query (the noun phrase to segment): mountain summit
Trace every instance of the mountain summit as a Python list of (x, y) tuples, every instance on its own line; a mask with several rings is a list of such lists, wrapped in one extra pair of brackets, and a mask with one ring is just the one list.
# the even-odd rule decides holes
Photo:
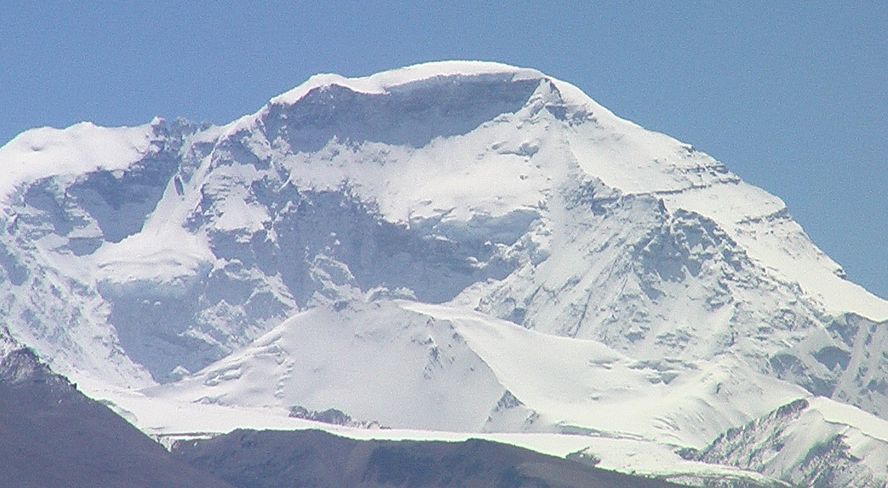
[[(824, 397), (882, 416), (888, 415), (888, 303), (845, 279), (842, 269), (814, 245), (778, 198), (744, 182), (719, 162), (690, 146), (619, 118), (571, 85), (533, 70), (492, 63), (458, 61), (423, 64), (361, 78), (319, 75), (224, 127), (159, 120), (133, 128), (103, 128), (88, 124), (24, 132), (0, 150), (0, 299), (12, 336), (36, 350), (60, 371), (92, 384), (145, 389), (143, 394), (178, 402), (303, 411), (339, 410), (359, 420), (395, 427), (496, 432), (600, 432), (658, 443), (703, 448), (726, 429), (741, 426), (799, 398)], [(880, 445), (854, 452), (882, 452)]]

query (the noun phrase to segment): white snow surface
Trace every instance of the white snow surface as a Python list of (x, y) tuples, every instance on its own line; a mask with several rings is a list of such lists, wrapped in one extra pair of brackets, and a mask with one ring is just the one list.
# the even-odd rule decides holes
[[(463, 431), (507, 430), (607, 432), (614, 436), (701, 447), (728, 427), (748, 421), (806, 394), (803, 389), (759, 375), (733, 360), (700, 368), (690, 364), (635, 361), (595, 341), (566, 338), (539, 333), (478, 313), (445, 306), (403, 301), (361, 303), (339, 311), (316, 308), (287, 320), (251, 345), (183, 381), (147, 391), (148, 395), (202, 403), (286, 408), (297, 405), (316, 411), (337, 408), (362, 421), (375, 421), (389, 427)], [(507, 394), (522, 405), (503, 405), (502, 398)]]
[(23, 132), (0, 148), (0, 165), (2, 172), (0, 179), (0, 199), (5, 200), (15, 187), (24, 183), (55, 176), (70, 177), (102, 169), (116, 171), (124, 170), (147, 153), (154, 138), (154, 127), (160, 120), (156, 119), (149, 124), (133, 127), (105, 128), (97, 126), (89, 122), (82, 122), (64, 129), (44, 127)]
[(380, 94), (385, 93), (391, 88), (417, 82), (456, 76), (467, 77), (498, 76), (513, 81), (525, 79), (542, 79), (545, 75), (535, 69), (520, 68), (500, 63), (477, 61), (441, 61), (414, 65), (395, 70), (377, 73), (366, 77), (349, 78), (336, 74), (318, 74), (311, 77), (306, 82), (291, 90), (271, 99), (270, 104), (295, 104), (311, 90), (330, 85), (339, 85), (361, 93)]
[[(569, 445), (573, 452), (596, 445), (604, 466), (661, 474), (706, 470), (675, 455), (675, 447), (704, 448), (726, 429), (746, 424), (797, 398), (809, 398), (826, 423), (845, 426), (851, 447), (875, 472), (886, 455), (881, 416), (888, 414), (888, 303), (845, 279), (839, 266), (817, 248), (778, 198), (743, 182), (723, 164), (685, 144), (621, 119), (569, 84), (534, 70), (483, 61), (433, 62), (359, 78), (320, 74), (229, 125), (217, 127), (159, 120), (134, 128), (100, 128), (88, 123), (25, 132), (0, 149), (0, 313), (13, 335), (94, 395), (112, 400), (137, 426), (154, 435), (225, 432), (237, 427), (302, 428), (306, 421), (285, 418), (289, 407), (341, 410), (359, 421), (375, 421), (421, 437), (423, 430), (497, 436), (536, 445)], [(803, 453), (812, 436), (791, 446)]]
[[(271, 100), (270, 104), (296, 104), (311, 91), (334, 85), (343, 86), (360, 93), (384, 94), (393, 89), (414, 83), (458, 77), (496, 76), (511, 80), (538, 79), (550, 82), (561, 102), (574, 108), (584, 107), (594, 114), (599, 127), (591, 131), (580, 127), (568, 134), (571, 152), (585, 173), (626, 194), (649, 194), (662, 197), (670, 208), (691, 210), (714, 220), (754, 258), (789, 282), (796, 283), (819, 300), (833, 313), (854, 312), (877, 321), (888, 320), (888, 303), (838, 275), (841, 268), (812, 244), (799, 226), (787, 218), (785, 205), (780, 199), (743, 182), (715, 160), (668, 136), (652, 132), (617, 117), (570, 84), (547, 76), (535, 70), (487, 62), (453, 61), (427, 63), (359, 78), (347, 78), (334, 74), (316, 75), (300, 86)], [(427, 179), (451, 195), (476, 200), (465, 183), (474, 181), (486, 196), (491, 185), (509, 184), (500, 177), (506, 173), (498, 169), (489, 174), (469, 179), (462, 178), (460, 184), (450, 185), (443, 174)], [(512, 208), (526, 203), (528, 195), (524, 194), (498, 195), (503, 204)], [(415, 209), (420, 200), (407, 198), (399, 190), (397, 199)], [(440, 202), (435, 192), (416, 191), (431, 201)], [(350, 166), (347, 171), (351, 179), (362, 179)], [(253, 116), (254, 120), (267, 112), (267, 108)], [(387, 186), (405, 187), (386, 180)], [(786, 228), (784, 232), (773, 232), (777, 226)], [(531, 138), (521, 144), (534, 145)], [(602, 126), (611, 134), (603, 135)], [(403, 211), (392, 216), (403, 217)], [(524, 186), (539, 188), (537, 184)]]
[(675, 453), (673, 446), (660, 444), (647, 440), (615, 437), (607, 433), (582, 435), (547, 433), (523, 433), (431, 430), (427, 429), (368, 429), (334, 425), (289, 417), (286, 411), (281, 408), (233, 406), (214, 404), (183, 402), (159, 398), (139, 392), (114, 390), (103, 386), (95, 386), (93, 390), (96, 397), (167, 447), (178, 441), (209, 438), (238, 429), (279, 430), (322, 430), (344, 437), (360, 440), (428, 440), (457, 442), (472, 439), (483, 439), (515, 445), (553, 456), (564, 457), (581, 452), (593, 455), (600, 459), (599, 467), (638, 475), (659, 477), (685, 483), (691, 486), (703, 486), (702, 480), (711, 479), (749, 481), (766, 484), (775, 480), (754, 472), (727, 466), (685, 460)]
[(853, 407), (820, 397), (787, 405), (718, 439), (704, 454), (701, 459), (728, 464), (751, 470), (798, 485), (841, 486), (866, 486), (881, 487), (888, 483), (888, 422)]

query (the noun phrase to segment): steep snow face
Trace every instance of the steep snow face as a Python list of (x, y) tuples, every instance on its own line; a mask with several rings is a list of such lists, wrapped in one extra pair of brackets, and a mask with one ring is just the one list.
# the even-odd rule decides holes
[(0, 149), (0, 159), (3, 163), (3, 177), (0, 181), (0, 197), (5, 201), (17, 186), (49, 177), (69, 179), (88, 173), (100, 171), (122, 171), (151, 148), (156, 120), (150, 124), (136, 127), (108, 128), (98, 127), (88, 122), (83, 122), (63, 130), (48, 128), (35, 129), (22, 133)]
[(603, 132), (587, 126), (577, 128), (569, 133), (571, 148), (577, 160), (586, 173), (600, 179), (607, 185), (629, 195), (650, 195), (662, 200), (670, 211), (683, 210), (694, 212), (713, 220), (754, 259), (778, 279), (800, 287), (806, 295), (817, 301), (830, 313), (853, 312), (881, 322), (888, 318), (888, 306), (886, 302), (845, 279), (842, 269), (814, 245), (798, 224), (793, 221), (783, 201), (760, 189), (744, 183), (717, 161), (669, 137), (651, 132), (619, 119), (609, 119)]
[[(109, 319), (109, 302), (98, 291), (96, 262), (103, 245), (116, 243), (141, 234), (147, 217), (162, 198), (175, 173), (189, 166), (180, 156), (184, 135), (198, 129), (185, 124), (166, 124), (157, 119), (150, 125), (132, 129), (110, 130), (82, 124), (63, 131), (41, 130), (21, 135), (0, 151), (0, 164), (13, 170), (2, 182), (12, 189), (5, 195), (0, 239), (0, 295), (11, 332), (23, 342), (34, 347), (62, 372), (75, 377), (80, 374), (95, 376), (117, 384), (138, 385), (151, 384), (150, 376), (130, 349), (125, 352), (120, 344), (127, 337)], [(21, 148), (27, 141), (53, 150), (43, 156), (22, 153)], [(21, 174), (37, 175), (20, 181)]]
[[(354, 80), (330, 75), (316, 77), (252, 114), (221, 128), (159, 121), (134, 129), (102, 129), (87, 125), (25, 133), (0, 150), (4, 204), (0, 229), (0, 298), (12, 332), (67, 374), (89, 376), (119, 385), (143, 385), (180, 379), (246, 346), (301, 310), (361, 301), (366, 293), (383, 286), (390, 295), (481, 312), (540, 332), (596, 341), (633, 360), (725, 364), (727, 360), (884, 415), (887, 403), (886, 359), (867, 344), (884, 344), (888, 304), (840, 278), (840, 269), (813, 245), (776, 198), (744, 183), (718, 162), (686, 145), (619, 119), (572, 86), (537, 72), (492, 63), (431, 63)], [(503, 391), (490, 387), (495, 402), (514, 403)]]

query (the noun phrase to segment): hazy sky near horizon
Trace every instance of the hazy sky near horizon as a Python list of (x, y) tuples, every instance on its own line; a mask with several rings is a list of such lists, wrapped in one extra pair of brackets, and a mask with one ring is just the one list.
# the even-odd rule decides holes
[(323, 71), (357, 76), (434, 59), (481, 59), (531, 67), (572, 83), (621, 116), (694, 145), (722, 161), (743, 178), (782, 198), (815, 242), (846, 269), (851, 279), (888, 298), (888, 29), (888, 4), (881, 2), (569, 2), (187, 2), (29, 2), (17, 0), (0, 4), (0, 146), (25, 129), (41, 126), (63, 127), (86, 119), (101, 125), (137, 125), (156, 116), (224, 123), (256, 110), (270, 98)]

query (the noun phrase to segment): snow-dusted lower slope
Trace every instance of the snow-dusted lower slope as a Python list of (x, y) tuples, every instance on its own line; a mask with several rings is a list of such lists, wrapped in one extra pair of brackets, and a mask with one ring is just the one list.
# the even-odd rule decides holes
[(396, 426), (491, 431), (527, 430), (631, 433), (649, 441), (703, 447), (720, 432), (753, 420), (789, 401), (813, 394), (838, 400), (882, 416), (888, 413), (888, 303), (844, 279), (841, 269), (811, 242), (779, 199), (743, 182), (721, 163), (683, 143), (618, 118), (571, 85), (535, 71), (491, 63), (443, 61), (352, 79), (323, 74), (272, 100), (260, 110), (219, 128), (157, 119), (140, 127), (110, 129), (81, 124), (62, 130), (44, 128), (25, 132), (0, 149), (0, 311), (12, 337), (36, 349), (59, 371), (93, 388), (147, 387), (162, 400), (341, 410), (358, 420)]
[(710, 486), (714, 481), (730, 487), (732, 482), (740, 486), (785, 486), (778, 481), (760, 474), (731, 466), (684, 459), (675, 451), (675, 447), (644, 439), (619, 437), (607, 432), (578, 434), (479, 432), (462, 432), (407, 429), (369, 429), (329, 424), (292, 417), (282, 408), (231, 406), (214, 403), (181, 402), (175, 399), (147, 395), (143, 392), (123, 391), (92, 385), (97, 397), (146, 432), (168, 447), (179, 441), (211, 438), (241, 428), (261, 430), (323, 430), (351, 439), (414, 440), (432, 440), (458, 442), (476, 438), (511, 444), (558, 457), (576, 457), (605, 469), (673, 481), (690, 486)]
[(888, 483), (888, 422), (853, 408), (821, 397), (809, 400), (801, 399), (781, 407), (768, 415), (740, 427), (732, 429), (720, 436), (709, 446), (693, 457), (706, 462), (732, 465), (759, 472), (791, 483), (795, 486), (835, 486), (882, 487)]
[(232, 488), (227, 483), (175, 459), (159, 445), (103, 405), (85, 396), (65, 378), (54, 373), (28, 348), (12, 343), (0, 326), (0, 473), (0, 488), (39, 488), (53, 486), (99, 486), (109, 488), (197, 487)]

